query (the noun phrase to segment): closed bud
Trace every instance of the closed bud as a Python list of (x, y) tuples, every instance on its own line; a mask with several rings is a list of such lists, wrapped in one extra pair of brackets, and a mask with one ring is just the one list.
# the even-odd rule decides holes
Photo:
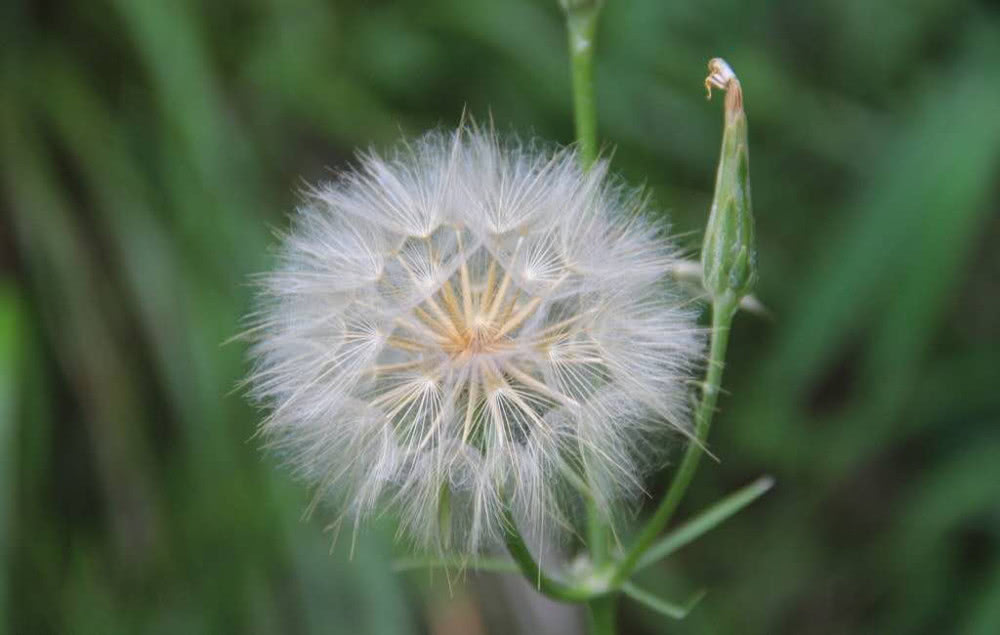
[(713, 199), (701, 255), (704, 286), (715, 302), (728, 294), (734, 306), (742, 298), (752, 292), (757, 276), (757, 257), (751, 199), (746, 117), (744, 111), (740, 82), (726, 62), (719, 57), (709, 61), (709, 74), (705, 81), (709, 98), (713, 87), (726, 90), (725, 111), (725, 125)]

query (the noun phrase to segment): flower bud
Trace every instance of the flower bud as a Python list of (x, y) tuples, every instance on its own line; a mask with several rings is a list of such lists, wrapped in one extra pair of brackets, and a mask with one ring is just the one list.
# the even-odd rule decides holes
[(726, 91), (725, 110), (725, 125), (713, 199), (701, 255), (704, 286), (715, 302), (728, 293), (734, 304), (753, 290), (757, 276), (757, 258), (751, 202), (746, 116), (744, 112), (740, 82), (726, 62), (720, 58), (714, 58), (708, 64), (710, 73), (704, 82), (710, 99), (712, 86)]

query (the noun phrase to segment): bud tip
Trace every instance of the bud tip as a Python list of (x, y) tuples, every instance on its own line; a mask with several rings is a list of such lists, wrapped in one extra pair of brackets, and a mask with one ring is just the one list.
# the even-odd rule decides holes
[(725, 60), (719, 57), (711, 59), (708, 63), (709, 74), (706, 78), (704, 83), (707, 91), (706, 99), (711, 99), (713, 87), (727, 92), (726, 109), (730, 116), (742, 111), (742, 91), (740, 83), (733, 70)]
[(727, 90), (731, 81), (733, 81), (736, 77), (730, 66), (721, 58), (713, 58), (708, 63), (709, 74), (704, 81), (707, 93), (706, 99), (711, 99), (711, 92), (713, 87), (723, 90)]

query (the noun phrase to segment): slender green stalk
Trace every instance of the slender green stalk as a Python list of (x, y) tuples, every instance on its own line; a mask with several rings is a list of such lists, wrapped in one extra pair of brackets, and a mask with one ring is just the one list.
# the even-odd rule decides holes
[[(563, 5), (566, 13), (568, 44), (571, 72), (575, 128), (581, 166), (588, 170), (597, 158), (597, 120), (593, 82), (593, 62), (594, 40), (598, 18), (602, 4), (602, 0), (564, 0)], [(608, 559), (608, 527), (593, 501), (587, 498), (587, 544), (592, 562), (597, 566), (603, 565)]]
[(508, 504), (504, 509), (505, 538), (507, 549), (525, 577), (543, 594), (553, 599), (565, 602), (576, 603), (587, 602), (593, 598), (595, 594), (592, 590), (566, 584), (545, 574), (530, 552), (521, 534)]
[(589, 631), (592, 635), (613, 635), (617, 632), (615, 619), (617, 604), (617, 596), (612, 594), (595, 598), (587, 604), (587, 612)]
[(571, 70), (575, 128), (581, 162), (584, 168), (589, 168), (597, 158), (597, 119), (593, 85), (593, 61), (594, 41), (598, 19), (602, 2), (595, 0), (588, 2), (577, 2), (570, 2), (566, 9), (568, 41)]
[(597, 569), (608, 561), (608, 527), (593, 500), (588, 498), (586, 507), (587, 513), (587, 546), (589, 550), (591, 561)]
[(731, 323), (738, 305), (738, 299), (734, 294), (727, 292), (715, 300), (712, 309), (712, 327), (709, 359), (701, 400), (696, 412), (695, 438), (690, 442), (668, 490), (658, 507), (618, 566), (612, 578), (612, 586), (620, 585), (631, 574), (643, 553), (647, 551), (670, 520), (687, 489), (699, 465), (711, 424), (721, 383), (725, 355)]
[[(597, 159), (597, 120), (593, 82), (593, 61), (594, 41), (602, 0), (562, 0), (567, 16), (567, 29), (572, 85), (575, 128), (581, 166), (587, 171)], [(595, 570), (603, 566), (608, 560), (608, 527), (592, 498), (588, 497), (586, 504), (587, 514), (587, 544)], [(614, 635), (616, 597), (610, 595), (591, 599), (587, 602), (590, 631), (593, 635)]]

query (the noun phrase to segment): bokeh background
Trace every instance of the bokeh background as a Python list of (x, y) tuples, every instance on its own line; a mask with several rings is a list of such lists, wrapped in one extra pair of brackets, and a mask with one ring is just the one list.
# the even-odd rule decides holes
[[(271, 263), (272, 229), (284, 227), (302, 186), (348, 164), (356, 148), (383, 148), (401, 135), (458, 123), (464, 110), (503, 129), (570, 143), (572, 131), (565, 39), (556, 0), (212, 0), (6, 0), (0, 14), (0, 633), (365, 633), (384, 634), (573, 633), (581, 627), (574, 611), (537, 600), (515, 577), (392, 572), (391, 518), (361, 536), (349, 560), (349, 539), (332, 547), (322, 514), (301, 520), (309, 495), (251, 440), (259, 416), (233, 388), (246, 371), (243, 343), (224, 345), (251, 306), (248, 277)], [(694, 254), (706, 218), (721, 133), (721, 99), (706, 103), (702, 83), (707, 58), (727, 57), (743, 80), (750, 123), (752, 173), (761, 257), (759, 295), (772, 317), (738, 316), (712, 448), (722, 462), (705, 463), (680, 514), (684, 516), (766, 472), (778, 485), (760, 502), (643, 576), (647, 585), (679, 600), (704, 587), (709, 594), (685, 622), (670, 623), (627, 601), (620, 608), (624, 632), (642, 634), (1000, 633), (1000, 12), (993, 2), (968, 0), (608, 0), (600, 27), (596, 73), (601, 138), (616, 170), (649, 190)]]

